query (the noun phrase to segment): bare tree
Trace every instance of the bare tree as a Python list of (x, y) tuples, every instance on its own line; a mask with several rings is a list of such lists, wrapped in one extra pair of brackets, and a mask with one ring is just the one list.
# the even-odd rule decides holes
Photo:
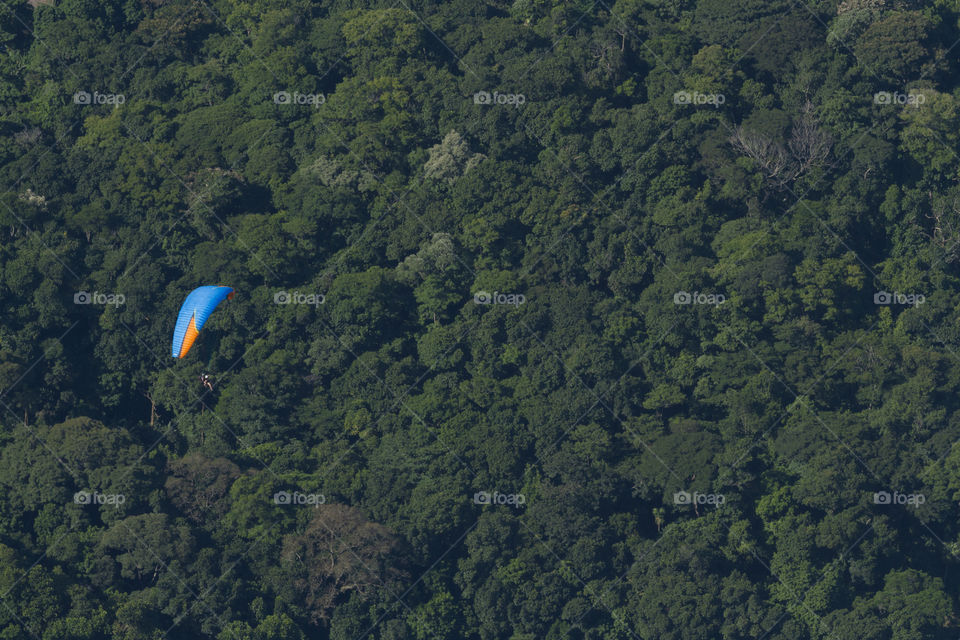
[(749, 130), (741, 126), (737, 126), (729, 140), (736, 150), (755, 161), (766, 178), (779, 186), (783, 186), (790, 182), (793, 177), (790, 159), (782, 146), (760, 133)]
[(795, 120), (786, 148), (765, 135), (741, 126), (735, 127), (728, 141), (738, 152), (754, 160), (766, 179), (777, 189), (781, 189), (825, 163), (830, 155), (832, 147), (832, 137), (820, 127), (814, 117), (811, 103), (807, 102), (804, 106), (801, 116)]
[(209, 459), (195, 452), (177, 460), (169, 463), (169, 474), (165, 483), (165, 491), (171, 502), (191, 520), (196, 523), (210, 522), (222, 516), (229, 509), (229, 502), (226, 498), (233, 483), (241, 474), (240, 468), (232, 462), (224, 458)]
[(796, 164), (796, 178), (805, 175), (812, 169), (823, 165), (829, 157), (832, 146), (832, 139), (830, 135), (819, 127), (813, 116), (811, 103), (808, 101), (804, 106), (802, 115), (794, 124), (788, 146), (791, 155)]
[(399, 542), (386, 527), (366, 519), (358, 509), (340, 504), (315, 506), (315, 514), (302, 535), (285, 536), (283, 543), (283, 560), (292, 585), (300, 592), (315, 622), (325, 620), (339, 599), (353, 592), (365, 597), (377, 589), (384, 587), (405, 575), (396, 565)]

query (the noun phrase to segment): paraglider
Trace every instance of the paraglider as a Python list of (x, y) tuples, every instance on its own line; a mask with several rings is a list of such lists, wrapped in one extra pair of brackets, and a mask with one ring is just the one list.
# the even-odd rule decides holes
[(196, 288), (188, 295), (180, 309), (173, 336), (172, 345), (172, 357), (177, 358), (182, 358), (188, 353), (201, 329), (215, 308), (225, 299), (233, 299), (234, 291), (231, 287), (207, 285)]

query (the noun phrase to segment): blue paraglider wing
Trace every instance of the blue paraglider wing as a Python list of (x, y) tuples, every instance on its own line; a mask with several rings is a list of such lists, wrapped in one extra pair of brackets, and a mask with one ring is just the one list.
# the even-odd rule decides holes
[(233, 297), (233, 289), (226, 286), (215, 286), (209, 285), (196, 288), (186, 298), (179, 312), (173, 336), (172, 347), (172, 356), (176, 358), (182, 358), (188, 353), (200, 331), (212, 312), (222, 301)]

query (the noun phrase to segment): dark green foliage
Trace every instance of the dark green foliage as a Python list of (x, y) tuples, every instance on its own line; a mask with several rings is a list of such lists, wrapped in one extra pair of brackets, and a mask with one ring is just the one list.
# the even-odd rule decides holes
[[(960, 101), (956, 2), (695, 0), (385, 2), (60, 0), (0, 5), (0, 376), (0, 639), (532, 639), (679, 640), (948, 639), (960, 629), (960, 451), (960, 279)], [(186, 359), (169, 357), (175, 315), (187, 292), (201, 284), (230, 284), (237, 295), (215, 311)]]

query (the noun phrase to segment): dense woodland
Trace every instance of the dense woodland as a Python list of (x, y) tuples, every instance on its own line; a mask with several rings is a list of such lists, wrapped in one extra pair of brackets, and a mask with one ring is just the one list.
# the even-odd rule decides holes
[[(286, 0), (2, 0), (0, 35), (0, 639), (285, 639), (926, 640), (960, 636), (960, 99), (960, 1), (951, 0), (478, 0), (373, 2)], [(171, 331), (186, 293), (206, 283), (230, 285), (237, 294), (215, 311), (187, 358), (170, 358)]]

